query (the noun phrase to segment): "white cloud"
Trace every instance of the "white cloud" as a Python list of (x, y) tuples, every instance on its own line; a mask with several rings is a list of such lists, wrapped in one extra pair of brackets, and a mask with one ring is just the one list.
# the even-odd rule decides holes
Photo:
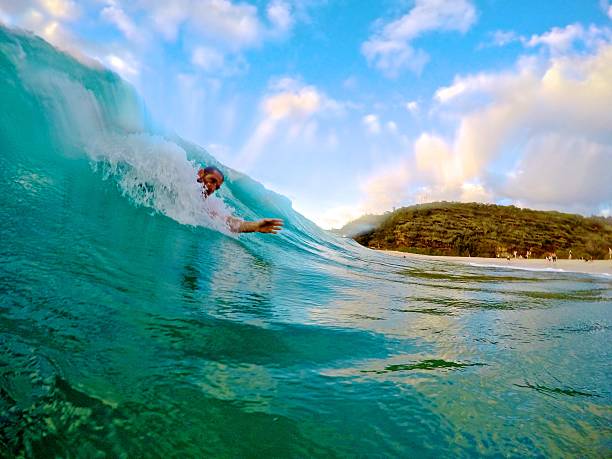
[(291, 30), (295, 22), (291, 6), (284, 0), (272, 0), (263, 9), (249, 3), (231, 0), (141, 0), (137, 2), (129, 2), (125, 0), (106, 0), (106, 5), (101, 14), (108, 21), (116, 26), (129, 40), (138, 42), (141, 48), (155, 46), (155, 39), (151, 31), (157, 32), (160, 40), (173, 42), (181, 38), (191, 56), (191, 62), (205, 72), (220, 72), (226, 76), (238, 73), (246, 67), (246, 62), (242, 54), (246, 50), (260, 46), (265, 41), (283, 36)]
[(207, 71), (212, 71), (217, 69), (222, 68), (225, 62), (224, 55), (215, 49), (210, 47), (203, 46), (199, 46), (193, 51), (192, 56), (192, 63), (197, 66)]
[[(245, 51), (259, 46), (267, 41), (286, 36), (294, 26), (297, 16), (302, 17), (306, 7), (299, 6), (287, 0), (271, 0), (266, 3), (253, 4), (238, 0), (140, 0), (136, 2), (125, 0), (90, 0), (86, 2), (71, 0), (0, 0), (0, 18), (8, 24), (22, 27), (37, 33), (56, 46), (71, 53), (82, 61), (89, 63), (92, 58), (104, 63), (138, 86), (134, 76), (141, 74), (143, 69), (137, 60), (130, 60), (134, 56), (150, 56), (155, 53), (153, 61), (166, 59), (166, 55), (159, 55), (159, 48), (164, 47), (163, 41), (175, 42), (180, 38), (185, 53), (190, 57), (191, 63), (203, 72), (215, 72), (221, 76), (236, 75), (248, 67), (244, 55)], [(84, 41), (71, 32), (76, 20), (84, 13), (94, 26), (110, 24), (128, 40)]]
[(191, 0), (155, 1), (148, 0), (140, 4), (145, 11), (146, 11), (152, 27), (162, 34), (163, 38), (168, 41), (174, 41), (178, 36), (180, 27), (189, 19), (189, 13), (191, 6)]
[(77, 19), (81, 13), (81, 9), (74, 1), (70, 0), (0, 0), (0, 12), (8, 16), (19, 18), (32, 12), (35, 12), (56, 20), (69, 21)]
[(470, 0), (417, 0), (414, 7), (407, 14), (396, 20), (389, 22), (378, 32), (371, 37), (363, 44), (361, 49), (370, 64), (376, 67), (389, 77), (396, 77), (403, 69), (410, 69), (416, 73), (420, 72), (430, 58), (422, 50), (413, 48), (412, 41), (425, 33), (435, 31), (456, 31), (464, 33), (476, 22), (476, 11)]
[(285, 1), (279, 0), (274, 0), (267, 6), (267, 16), (274, 29), (282, 33), (288, 31), (292, 26), (294, 22), (294, 18), (292, 16), (290, 6)]
[(497, 31), (492, 34), (492, 39), (490, 43), (481, 44), (480, 47), (495, 46), (505, 46), (514, 42), (518, 42), (528, 49), (536, 49), (547, 51), (553, 56), (562, 56), (571, 52), (584, 53), (585, 50), (592, 51), (603, 45), (612, 41), (612, 31), (611, 27), (591, 25), (587, 27), (579, 23), (575, 23), (562, 27), (554, 27), (550, 30), (544, 33), (531, 35), (531, 37), (521, 36), (512, 31)]
[(461, 192), (459, 198), (460, 202), (492, 202), (494, 196), (492, 192), (479, 183), (474, 183), (466, 182), (461, 184)]
[(438, 102), (444, 103), (457, 97), (464, 93), (468, 87), (464, 78), (455, 78), (454, 83), (450, 86), (440, 88), (435, 92), (434, 97)]
[(346, 223), (356, 219), (365, 213), (364, 209), (356, 205), (342, 205), (330, 207), (322, 211), (321, 210), (320, 206), (312, 209), (308, 208), (302, 209), (299, 205), (295, 205), (296, 210), (314, 222), (323, 229), (341, 228)]
[(432, 182), (439, 183), (454, 187), (461, 183), (461, 166), (452, 151), (452, 147), (441, 138), (431, 134), (423, 133), (416, 141), (414, 145), (415, 162), (416, 168), (419, 172), (420, 176)]
[(280, 137), (291, 142), (299, 141), (303, 142), (315, 139), (317, 135), (318, 127), (315, 117), (321, 116), (326, 113), (339, 113), (342, 109), (342, 105), (328, 97), (313, 85), (305, 85), (298, 80), (291, 78), (282, 78), (270, 84), (270, 92), (264, 96), (260, 104), (260, 118), (254, 131), (248, 139), (234, 163), (240, 165), (241, 170), (248, 170), (249, 166), (261, 155), (265, 148), (271, 141)]
[(362, 118), (362, 121), (370, 133), (374, 134), (378, 134), (381, 132), (381, 128), (379, 119), (377, 115), (373, 114), (368, 114)]
[[(113, 11), (121, 11), (126, 16), (121, 20), (114, 23), (125, 33), (125, 29), (122, 24), (126, 18), (133, 22), (137, 17), (142, 29), (151, 27), (161, 33), (163, 40), (172, 41), (178, 39), (179, 32), (193, 38), (207, 38), (234, 51), (259, 44), (265, 29), (259, 18), (257, 7), (244, 3), (235, 3), (229, 0), (144, 0), (134, 3), (123, 0), (107, 0)], [(126, 15), (125, 11), (131, 11), (131, 16)]]
[(593, 25), (586, 27), (579, 23), (575, 23), (562, 27), (554, 27), (550, 30), (542, 34), (535, 34), (529, 37), (521, 36), (512, 31), (497, 31), (493, 33), (492, 42), (490, 45), (503, 46), (513, 42), (519, 42), (527, 48), (533, 48), (542, 47), (548, 50), (554, 55), (562, 55), (574, 49), (579, 45), (588, 49), (593, 49), (612, 40), (612, 30), (608, 27), (600, 27)]
[(77, 18), (80, 14), (80, 9), (74, 1), (70, 0), (39, 0), (38, 4), (39, 3), (44, 9), (48, 14), (55, 18), (63, 20), (73, 20)]
[(600, 5), (605, 14), (611, 19), (612, 19), (612, 2), (609, 1), (611, 0), (600, 0)]
[(189, 18), (186, 22), (186, 26), (198, 33), (226, 45), (234, 50), (259, 44), (263, 30), (263, 26), (258, 18), (256, 6), (246, 4), (235, 4), (227, 0), (202, 0), (191, 4), (190, 10), (188, 10)]
[(509, 199), (527, 206), (594, 210), (609, 207), (612, 196), (612, 182), (609, 178), (612, 164), (612, 111), (608, 108), (612, 97), (612, 44), (600, 46), (589, 54), (572, 54), (534, 59), (519, 59), (515, 72), (485, 73), (472, 76), (457, 77), (453, 85), (438, 91), (435, 96), (444, 111), (444, 116), (453, 115), (458, 121), (457, 129), (450, 139), (434, 133), (424, 133), (418, 137), (409, 153), (396, 164), (371, 179), (377, 183), (377, 197), (373, 201), (382, 206), (403, 199), (439, 199), (487, 201)]
[(364, 209), (364, 213), (374, 213), (387, 211), (396, 206), (400, 205), (408, 200), (410, 196), (408, 184), (414, 179), (413, 170), (409, 161), (405, 159), (401, 159), (397, 164), (388, 165), (370, 174), (364, 182), (361, 189), (364, 195), (364, 203), (360, 206)]
[(142, 0), (138, 4), (142, 13), (149, 17), (152, 24), (163, 36), (166, 40), (173, 41), (178, 37), (179, 32), (198, 38), (204, 38), (217, 48), (221, 47), (228, 51), (235, 52), (260, 45), (264, 40), (287, 32), (293, 27), (295, 20), (289, 3), (283, 0), (272, 0), (263, 12), (269, 23), (268, 27), (263, 21), (257, 6), (247, 3), (224, 0), (175, 0), (171, 2), (159, 0)]
[(106, 6), (101, 10), (101, 15), (104, 19), (113, 24), (130, 40), (138, 40), (142, 38), (141, 34), (138, 30), (136, 26), (117, 2), (113, 0), (108, 0)]
[(406, 111), (407, 109), (410, 113), (414, 115), (418, 113), (419, 109), (419, 105), (418, 102), (414, 101), (410, 101), (405, 104)]
[(140, 71), (137, 61), (130, 56), (127, 58), (123, 58), (114, 54), (108, 54), (104, 60), (106, 64), (118, 73), (125, 76), (129, 81), (133, 81), (133, 77), (137, 77), (139, 75)]
[(290, 117), (301, 118), (305, 118), (311, 115), (320, 109), (322, 101), (322, 97), (318, 90), (312, 86), (306, 86), (294, 91), (286, 91), (269, 96), (265, 98), (262, 105), (265, 113), (270, 119), (279, 120)]
[(408, 69), (419, 75), (429, 60), (429, 56), (423, 50), (416, 50), (406, 43), (380, 39), (372, 39), (362, 45), (362, 52), (366, 57), (370, 65), (373, 65), (383, 72), (386, 76), (392, 78), (397, 77), (402, 70)]
[(533, 201), (554, 206), (566, 206), (576, 203), (592, 207), (603, 202), (612, 202), (612, 181), (610, 177), (612, 169), (612, 143), (606, 145), (575, 136), (569, 136), (557, 132), (538, 136), (529, 140), (525, 147), (523, 157), (507, 181), (503, 185), (501, 191), (510, 198), (525, 202)]
[(31, 9), (34, 2), (32, 0), (28, 1), (27, 0), (21, 1), (0, 0), (0, 11), (3, 15), (10, 16), (17, 15), (21, 14), (28, 9)]
[(391, 133), (397, 133), (398, 128), (396, 123), (393, 121), (388, 121), (386, 124), (387, 131)]
[[(588, 57), (558, 58), (550, 60), (548, 66), (542, 71), (537, 67), (523, 70), (512, 78), (507, 74), (482, 76), (463, 80), (464, 95), (470, 94), (477, 98), (485, 94), (492, 99), (492, 103), (485, 107), (463, 115), (453, 145), (455, 160), (460, 166), (458, 173), (463, 181), (481, 176), (492, 161), (502, 156), (504, 149), (512, 148), (517, 153), (529, 156), (532, 150), (526, 148), (525, 143), (543, 133), (562, 133), (567, 137), (598, 139), (612, 141), (612, 133), (609, 128), (612, 123), (612, 114), (604, 101), (612, 100), (612, 45), (601, 49), (597, 55)], [(564, 167), (572, 167), (571, 163), (564, 162)], [(578, 155), (574, 165), (583, 159)]]
[[(484, 93), (489, 91), (498, 90), (503, 87), (507, 91), (515, 90), (519, 91), (521, 89), (519, 84), (520, 80), (514, 73), (501, 73), (497, 74), (481, 73), (480, 74), (472, 75), (466, 77), (462, 76), (455, 77), (452, 85), (439, 88), (434, 95), (434, 99), (441, 104), (452, 102), (463, 96), (472, 94), (476, 92)], [(527, 69), (526, 72), (529, 73), (534, 69)], [(528, 61), (525, 61), (526, 64), (532, 64)]]
[(499, 46), (504, 46), (508, 44), (519, 40), (518, 35), (513, 31), (503, 31), (499, 30), (492, 33), (492, 41), (494, 45)]
[(554, 52), (564, 52), (571, 48), (574, 42), (580, 39), (584, 39), (586, 32), (581, 24), (572, 24), (563, 28), (555, 27), (550, 31), (541, 35), (534, 35), (529, 39), (524, 41), (526, 46), (531, 47), (542, 45), (549, 47)]

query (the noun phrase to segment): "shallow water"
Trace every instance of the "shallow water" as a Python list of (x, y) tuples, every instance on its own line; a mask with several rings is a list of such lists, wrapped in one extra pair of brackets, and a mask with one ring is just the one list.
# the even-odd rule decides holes
[(84, 67), (32, 37), (0, 29), (0, 187), (0, 456), (73, 457), (319, 456), (470, 457), (478, 456), (607, 457), (612, 452), (610, 362), (612, 283), (607, 278), (569, 273), (517, 271), (393, 257), (367, 250), (324, 232), (291, 210), (288, 201), (232, 170), (217, 205), (244, 217), (282, 216), (287, 226), (279, 235), (230, 235), (203, 211), (197, 185), (189, 181), (196, 164), (215, 162), (204, 150), (168, 135), (159, 138), (130, 89), (111, 74)]

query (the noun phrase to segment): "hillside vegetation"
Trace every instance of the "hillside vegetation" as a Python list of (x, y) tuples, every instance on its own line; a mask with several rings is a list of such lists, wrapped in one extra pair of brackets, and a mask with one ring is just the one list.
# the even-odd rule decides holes
[(472, 203), (453, 203), (441, 202), (407, 207), (385, 214), (376, 228), (354, 237), (357, 242), (370, 248), (394, 250), (433, 255), (500, 257), (512, 255), (515, 250), (524, 257), (529, 249), (533, 258), (541, 258), (554, 251), (561, 258), (567, 258), (571, 248), (573, 258), (608, 259), (608, 248), (612, 246), (612, 218), (588, 217), (551, 211), (539, 211), (514, 207)]

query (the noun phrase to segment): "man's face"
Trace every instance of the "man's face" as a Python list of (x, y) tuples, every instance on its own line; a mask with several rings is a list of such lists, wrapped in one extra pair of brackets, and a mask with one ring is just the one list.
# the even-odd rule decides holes
[(208, 196), (214, 193), (220, 187), (223, 182), (223, 177), (216, 171), (208, 173), (201, 173), (198, 178), (198, 182), (202, 183), (203, 188), (206, 195)]

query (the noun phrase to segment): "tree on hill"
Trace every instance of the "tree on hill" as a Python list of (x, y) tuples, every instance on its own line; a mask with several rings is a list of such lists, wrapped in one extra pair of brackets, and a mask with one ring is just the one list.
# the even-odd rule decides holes
[(435, 255), (498, 257), (513, 256), (515, 251), (524, 257), (529, 250), (532, 257), (540, 258), (554, 252), (561, 258), (567, 258), (570, 249), (574, 258), (603, 259), (608, 257), (608, 247), (612, 247), (612, 225), (609, 219), (601, 217), (588, 217), (551, 211), (540, 211), (488, 204), (439, 202), (402, 208), (382, 216), (377, 227), (353, 238), (366, 247)]

